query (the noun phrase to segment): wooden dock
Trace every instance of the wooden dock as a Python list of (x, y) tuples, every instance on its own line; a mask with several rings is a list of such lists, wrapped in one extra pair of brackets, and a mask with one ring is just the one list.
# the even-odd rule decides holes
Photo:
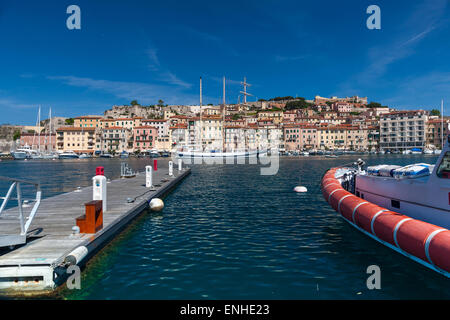
[[(173, 176), (169, 176), (167, 168), (161, 168), (153, 172), (153, 184), (155, 188), (151, 190), (145, 186), (145, 173), (139, 173), (135, 178), (117, 179), (107, 183), (107, 211), (103, 213), (103, 229), (94, 234), (78, 234), (72, 229), (76, 224), (75, 219), (85, 213), (85, 203), (92, 200), (93, 187), (87, 187), (67, 193), (62, 194), (42, 200), (38, 211), (29, 229), (27, 243), (12, 250), (6, 248), (0, 249), (0, 294), (26, 294), (50, 292), (57, 288), (66, 281), (68, 275), (62, 263), (69, 253), (82, 246), (88, 248), (88, 254), (78, 265), (83, 266), (98, 250), (104, 246), (149, 206), (149, 201), (153, 198), (161, 198), (181, 181), (190, 173), (190, 169), (173, 170)], [(18, 208), (12, 208), (3, 212), (0, 216), (0, 235), (20, 234)], [(32, 208), (25, 208), (25, 217)]]

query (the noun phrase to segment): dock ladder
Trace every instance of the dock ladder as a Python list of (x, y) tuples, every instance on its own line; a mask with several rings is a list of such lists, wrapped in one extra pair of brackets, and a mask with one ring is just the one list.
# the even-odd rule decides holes
[[(14, 247), (14, 246), (26, 243), (27, 236), (27, 232), (38, 210), (41, 200), (42, 193), (40, 188), (40, 184), (35, 182), (20, 179), (16, 179), (7, 177), (0, 176), (0, 180), (7, 181), (11, 183), (8, 191), (5, 197), (0, 197), (3, 201), (0, 210), (0, 224), (2, 223), (1, 219), (9, 200), (17, 200), (18, 206), (18, 211), (20, 227), (20, 234), (12, 234), (4, 235), (0, 234), (0, 247)], [(34, 204), (28, 217), (26, 219), (24, 216), (21, 185), (31, 185), (35, 186), (36, 192), (36, 197), (34, 201), (33, 199)], [(15, 188), (16, 192), (16, 198), (11, 198), (11, 197)]]

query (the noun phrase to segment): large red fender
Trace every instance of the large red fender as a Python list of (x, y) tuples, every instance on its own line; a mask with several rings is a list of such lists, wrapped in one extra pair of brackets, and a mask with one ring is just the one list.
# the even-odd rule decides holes
[(396, 238), (398, 246), (403, 250), (423, 260), (429, 262), (426, 256), (425, 247), (425, 243), (429, 235), (433, 232), (442, 228), (422, 221), (411, 219), (412, 220), (407, 220), (398, 227), (396, 234)]
[(381, 214), (377, 217), (373, 223), (373, 227), (374, 235), (382, 240), (387, 242), (395, 246), (394, 237), (394, 231), (397, 224), (401, 221), (408, 217), (399, 213), (397, 213), (390, 211), (388, 211)]
[(450, 261), (449, 257), (450, 249), (450, 230), (444, 230), (438, 233), (430, 240), (428, 250), (428, 254), (430, 259), (433, 264), (442, 269), (448, 271), (450, 270)]
[(384, 208), (369, 202), (354, 195), (345, 190), (335, 176), (336, 168), (329, 170), (323, 177), (321, 185), (322, 187), (322, 193), (326, 201), (347, 220), (351, 223), (371, 234), (377, 238), (398, 248), (402, 251), (412, 255), (438, 268), (434, 270), (450, 272), (450, 231), (446, 229), (418, 220), (413, 219), (405, 215), (390, 211)]

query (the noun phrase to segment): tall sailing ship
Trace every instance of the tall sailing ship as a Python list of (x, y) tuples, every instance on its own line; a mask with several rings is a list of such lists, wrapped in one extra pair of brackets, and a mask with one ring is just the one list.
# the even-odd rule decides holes
[[(199, 134), (194, 144), (185, 144), (180, 147), (179, 148), (176, 153), (179, 158), (208, 158), (253, 157), (267, 153), (267, 149), (259, 150), (259, 148), (251, 150), (246, 140), (244, 150), (228, 150), (225, 141), (226, 137), (225, 126), (226, 104), (226, 97), (225, 93), (226, 87), (226, 80), (223, 76), (223, 102), (221, 106), (222, 125), (221, 126), (221, 138), (208, 145), (204, 145), (202, 115), (203, 117), (202, 98), (202, 79), (200, 76), (200, 103)], [(244, 92), (240, 91), (244, 96), (244, 105), (246, 101), (246, 96), (251, 94), (246, 92), (246, 88), (248, 85), (244, 77)]]

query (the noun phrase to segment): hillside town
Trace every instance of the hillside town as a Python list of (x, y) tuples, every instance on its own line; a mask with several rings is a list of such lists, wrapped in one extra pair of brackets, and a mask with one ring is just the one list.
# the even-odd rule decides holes
[(228, 104), (200, 106), (167, 105), (141, 106), (135, 99), (130, 105), (114, 106), (102, 115), (83, 115), (73, 118), (53, 118), (41, 122), (36, 126), (10, 126), (9, 136), (3, 135), (0, 145), (5, 153), (11, 148), (29, 148), (40, 151), (73, 152), (77, 154), (99, 155), (106, 154), (116, 155), (122, 153), (138, 154), (152, 151), (163, 152), (172, 152), (184, 146), (200, 146), (204, 150), (213, 150), (223, 142), (223, 148), (229, 151), (248, 150), (276, 149), (283, 154), (298, 154), (304, 152), (332, 151), (389, 152), (397, 153), (416, 148), (420, 149), (439, 150), (442, 144), (442, 137), (448, 134), (449, 117), (441, 118), (439, 110), (414, 110), (402, 111), (393, 109), (374, 102), (368, 103), (367, 97), (354, 96), (345, 98), (316, 96), (312, 101), (303, 98), (283, 97), (239, 104)]

